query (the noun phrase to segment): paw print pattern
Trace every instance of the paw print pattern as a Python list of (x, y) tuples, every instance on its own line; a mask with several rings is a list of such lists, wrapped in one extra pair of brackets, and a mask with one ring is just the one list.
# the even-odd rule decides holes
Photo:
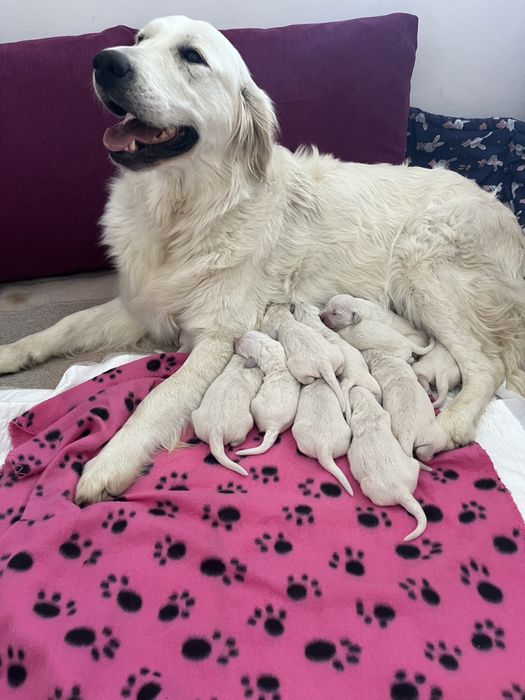
[(269, 551), (270, 547), (273, 548), (274, 552), (280, 555), (285, 555), (289, 553), (293, 550), (293, 546), (291, 542), (287, 540), (282, 532), (278, 532), (277, 537), (272, 537), (269, 533), (265, 532), (260, 537), (255, 539), (254, 542), (261, 552), (265, 553)]
[(342, 494), (342, 490), (338, 484), (330, 482), (321, 482), (318, 487), (314, 478), (309, 478), (302, 482), (298, 483), (298, 487), (304, 497), (312, 497), (316, 499), (320, 499), (323, 496), (330, 498), (339, 498)]
[(25, 653), (23, 649), (17, 649), (10, 645), (7, 647), (6, 660), (6, 672), (8, 685), (12, 688), (19, 688), (25, 683), (28, 673), (25, 663)]
[(429, 523), (435, 523), (443, 521), (443, 513), (441, 509), (437, 505), (433, 504), (428, 504), (421, 500), (420, 502), (424, 511), (426, 516)]
[(200, 572), (205, 576), (214, 578), (218, 578), (226, 585), (231, 585), (233, 581), (243, 584), (247, 571), (247, 567), (236, 558), (230, 559), (229, 566), (219, 557), (209, 557), (202, 560), (200, 564)]
[(506, 487), (498, 480), (491, 478), (482, 478), (474, 481), (474, 487), (481, 491), (489, 491), (496, 490), (503, 493), (507, 492)]
[[(395, 674), (395, 678), (390, 687), (390, 698), (393, 700), (418, 700), (420, 697), (420, 692), (426, 683), (426, 678), (424, 674), (416, 672), (411, 680), (405, 670), (398, 670)], [(429, 700), (440, 700), (444, 697), (441, 689), (433, 685), (430, 689)]]
[(224, 486), (222, 484), (217, 486), (217, 492), (223, 494), (244, 494), (248, 493), (248, 490), (244, 488), (243, 484), (235, 484), (232, 480)]
[(275, 610), (271, 604), (267, 604), (264, 609), (256, 608), (253, 613), (248, 619), (247, 623), (252, 626), (256, 626), (258, 622), (264, 619), (263, 628), (268, 635), (273, 637), (282, 635), (285, 630), (284, 625), (284, 621), (286, 618), (286, 611), (283, 609)]
[(406, 543), (397, 545), (395, 549), (396, 554), (403, 559), (408, 560), (417, 560), (415, 559), (427, 560), (442, 553), (442, 543), (434, 542), (428, 539), (423, 539), (420, 544)]
[(355, 665), (359, 663), (361, 652), (361, 647), (346, 638), (339, 640), (339, 656), (337, 656), (337, 644), (331, 640), (325, 639), (316, 639), (306, 644), (304, 651), (306, 659), (315, 663), (330, 663), (333, 668), (338, 671), (343, 671), (345, 667), (344, 663)]
[(130, 519), (134, 518), (137, 512), (133, 511), (129, 511), (124, 508), (120, 508), (116, 513), (113, 511), (109, 511), (101, 525), (102, 528), (107, 530), (113, 534), (122, 534), (126, 529)]
[(212, 653), (216, 653), (219, 646), (218, 656), (214, 658), (218, 664), (227, 665), (231, 660), (239, 655), (239, 651), (234, 637), (228, 637), (222, 642), (222, 634), (219, 630), (215, 630), (211, 637), (211, 641), (206, 637), (190, 637), (185, 640), (182, 646), (182, 656), (189, 661), (201, 661), (207, 659)]
[(501, 535), (494, 536), (492, 541), (495, 549), (498, 553), (506, 555), (515, 554), (518, 550), (518, 546), (517, 542), (519, 538), (519, 531), (517, 527), (512, 530), (511, 536)]
[(179, 510), (179, 508), (169, 500), (163, 500), (161, 501), (157, 501), (155, 506), (149, 509), (148, 513), (154, 516), (161, 517), (166, 517), (172, 519), (174, 519)]
[(373, 611), (371, 615), (366, 612), (364, 604), (361, 599), (356, 599), (356, 612), (359, 617), (361, 617), (366, 624), (371, 624), (375, 620), (381, 629), (386, 629), (391, 622), (395, 619), (396, 615), (395, 610), (390, 605), (383, 603), (379, 603), (374, 606)]
[(126, 684), (121, 690), (121, 697), (126, 698), (130, 698), (133, 692), (136, 700), (155, 700), (163, 690), (161, 683), (162, 676), (161, 672), (156, 671), (152, 671), (146, 667), (142, 667), (137, 674), (132, 674), (128, 676)]
[(83, 541), (80, 540), (80, 536), (78, 532), (74, 532), (70, 537), (59, 546), (59, 553), (63, 558), (71, 560), (79, 559), (83, 555), (89, 555), (88, 558), (83, 561), (83, 564), (90, 565), (95, 565), (102, 554), (102, 551), (98, 549), (93, 549), (93, 544), (91, 540), (87, 539)]
[(416, 580), (412, 578), (407, 578), (406, 580), (399, 583), (399, 585), (407, 594), (411, 600), (417, 600), (417, 594), (418, 592), (421, 600), (431, 606), (436, 606), (440, 604), (441, 599), (439, 593), (432, 588), (427, 579), (423, 578), (421, 580), (421, 584), (418, 584)]
[(182, 559), (186, 555), (187, 549), (185, 543), (181, 541), (173, 541), (169, 535), (166, 535), (163, 541), (157, 541), (154, 546), (153, 558), (157, 560), (160, 566), (165, 566), (168, 561), (177, 561)]
[(425, 657), (432, 661), (437, 660), (442, 667), (450, 671), (455, 671), (459, 669), (459, 660), (462, 654), (460, 647), (455, 646), (449, 649), (448, 649), (444, 641), (440, 641), (436, 644), (427, 641), (424, 653)]
[(136, 407), (140, 404), (141, 400), (140, 398), (136, 398), (134, 392), (129, 392), (124, 400), (124, 403), (127, 409), (131, 413), (133, 413)]
[(118, 587), (116, 602), (123, 611), (129, 613), (135, 613), (141, 610), (142, 606), (142, 596), (129, 587), (129, 580), (127, 576), (121, 576), (118, 580), (114, 574), (110, 574), (107, 578), (100, 582), (100, 586), (103, 598), (111, 598), (113, 595), (113, 589)]
[(179, 618), (186, 619), (190, 617), (192, 607), (195, 605), (195, 600), (186, 589), (180, 593), (176, 592), (169, 596), (168, 601), (158, 610), (158, 619), (162, 622), (171, 622)]
[(363, 526), (369, 528), (375, 528), (382, 525), (388, 528), (392, 527), (392, 523), (385, 511), (377, 511), (374, 507), (370, 506), (365, 509), (357, 505), (356, 510), (358, 523)]
[(9, 507), (4, 513), (0, 513), (0, 521), (7, 520), (10, 525), (12, 525), (19, 521), (22, 517), (26, 508), (23, 505), (17, 508), (15, 507)]
[[(0, 556), (0, 566), (6, 565), (6, 569), (20, 573), (25, 572), (31, 569), (34, 563), (32, 555), (26, 551), (20, 551), (13, 555), (7, 553)], [(0, 577), (4, 574), (4, 569), (0, 567)]]
[(280, 682), (278, 678), (271, 674), (260, 674), (256, 679), (255, 690), (253, 686), (249, 675), (243, 675), (240, 680), (245, 698), (250, 698), (255, 697), (255, 691), (257, 691), (257, 700), (281, 700), (280, 687)]
[(98, 638), (95, 630), (90, 627), (77, 627), (68, 631), (63, 639), (69, 646), (80, 648), (84, 647), (90, 649), (90, 654), (93, 660), (99, 661), (101, 657), (101, 652), (107, 659), (113, 659), (117, 650), (120, 646), (120, 641), (114, 637), (111, 627), (104, 627)]
[[(348, 574), (356, 576), (363, 576), (365, 573), (364, 558), (364, 553), (360, 550), (355, 551), (349, 547), (345, 547), (345, 570)], [(340, 562), (340, 555), (335, 551), (328, 563), (331, 568), (338, 569)]]
[(48, 597), (46, 595), (44, 590), (40, 590), (37, 595), (37, 600), (33, 606), (33, 612), (40, 617), (48, 619), (58, 617), (64, 611), (68, 617), (76, 613), (76, 603), (71, 599), (63, 606), (61, 593), (55, 593)]
[(239, 523), (241, 517), (241, 513), (235, 506), (224, 506), (218, 509), (216, 515), (213, 515), (211, 506), (207, 503), (203, 508), (202, 521), (209, 521), (213, 528), (224, 527), (227, 531), (231, 531), (235, 524)]
[(176, 357), (173, 355), (167, 355), (166, 353), (162, 353), (157, 356), (152, 357), (146, 364), (146, 369), (151, 372), (157, 372), (162, 369), (167, 373), (171, 373), (174, 369), (177, 363)]
[(292, 575), (288, 576), (286, 592), (289, 598), (294, 601), (301, 601), (307, 598), (309, 591), (316, 597), (322, 597), (322, 592), (317, 579), (310, 579), (307, 574), (303, 574), (300, 578), (300, 580), (296, 580)]
[(500, 604), (503, 600), (503, 591), (489, 580), (490, 573), (487, 567), (483, 564), (478, 564), (475, 560), (471, 559), (468, 564), (461, 564), (460, 569), (460, 580), (465, 586), (470, 586), (473, 581), (477, 581), (476, 585), (476, 589), (481, 598), (490, 603), (495, 604)]
[(513, 683), (510, 690), (508, 689), (503, 689), (501, 693), (503, 700), (525, 700), (525, 686), (522, 687), (518, 684)]
[(63, 690), (63, 688), (57, 687), (54, 688), (53, 695), (48, 697), (48, 700), (83, 700), (81, 693), (81, 689), (79, 685), (74, 685), (69, 692)]
[(264, 466), (259, 470), (254, 467), (249, 467), (249, 474), (254, 481), (260, 480), (264, 485), (271, 483), (277, 483), (280, 481), (278, 467), (270, 465), (268, 466)]
[(118, 375), (122, 374), (122, 369), (115, 367), (116, 368), (111, 368), (96, 376), (92, 378), (92, 381), (99, 384), (104, 383), (105, 379), (109, 377), (109, 379), (115, 379)]
[(491, 651), (494, 647), (502, 650), (505, 649), (505, 641), (504, 643), (505, 633), (501, 627), (496, 626), (494, 622), (490, 619), (486, 619), (482, 622), (476, 622), (474, 626), (474, 630), (471, 636), (471, 644), (476, 650), (484, 652)]
[(45, 434), (44, 438), (49, 448), (54, 449), (63, 441), (63, 436), (59, 430), (54, 430)]
[(301, 526), (304, 524), (312, 524), (315, 522), (313, 510), (311, 507), (305, 504), (299, 504), (294, 507), (285, 506), (281, 509), (285, 515), (285, 519), (289, 521), (293, 520), (297, 526)]
[(174, 471), (170, 473), (169, 478), (165, 476), (161, 476), (155, 486), (155, 490), (182, 491), (189, 491), (188, 480), (188, 473), (178, 473)]
[(435, 481), (445, 484), (451, 481), (455, 481), (459, 479), (459, 474), (455, 470), (451, 469), (444, 469), (440, 467), (436, 467), (430, 474), (431, 478)]
[(462, 503), (461, 510), (458, 516), (458, 521), (463, 524), (470, 524), (478, 520), (486, 520), (486, 508), (475, 501), (471, 501), (467, 503)]

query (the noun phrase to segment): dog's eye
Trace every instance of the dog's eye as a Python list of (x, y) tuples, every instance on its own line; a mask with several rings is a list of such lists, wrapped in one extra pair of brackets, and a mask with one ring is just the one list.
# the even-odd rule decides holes
[(184, 60), (190, 63), (208, 65), (204, 59), (198, 51), (190, 47), (179, 49), (179, 53)]

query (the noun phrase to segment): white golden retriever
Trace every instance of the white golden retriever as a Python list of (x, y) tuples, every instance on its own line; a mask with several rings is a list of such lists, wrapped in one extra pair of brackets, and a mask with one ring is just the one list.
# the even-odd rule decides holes
[(452, 446), (466, 443), (474, 437), (475, 426), (494, 390), (506, 377), (507, 385), (525, 393), (525, 242), (513, 214), (471, 181), (445, 170), (345, 163), (304, 149), (295, 154), (275, 144), (276, 119), (269, 97), (255, 85), (240, 55), (220, 33), (207, 23), (173, 17), (153, 21), (139, 32), (134, 47), (119, 47), (99, 53), (94, 60), (94, 84), (99, 100), (125, 121), (105, 132), (104, 142), (119, 167), (103, 219), (104, 238), (120, 275), (120, 296), (112, 302), (68, 316), (51, 328), (0, 348), (0, 372), (9, 373), (56, 355), (97, 348), (116, 349), (135, 344), (148, 333), (160, 342), (173, 340), (179, 327), (191, 355), (181, 369), (151, 392), (120, 431), (85, 467), (76, 492), (76, 502), (92, 503), (125, 491), (156, 449), (175, 447), (207, 388), (232, 357), (234, 339), (259, 326), (266, 304), (301, 300), (321, 306), (336, 293), (349, 293), (387, 305), (442, 343), (458, 362), (463, 379), (463, 390), (439, 418)]

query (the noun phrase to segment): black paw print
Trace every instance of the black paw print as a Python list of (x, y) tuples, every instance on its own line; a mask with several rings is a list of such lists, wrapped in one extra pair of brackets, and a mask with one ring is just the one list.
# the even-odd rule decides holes
[(171, 622), (178, 618), (185, 619), (189, 618), (191, 613), (191, 609), (195, 604), (195, 600), (186, 589), (180, 593), (175, 592), (169, 596), (168, 601), (158, 610), (158, 619), (163, 622)]
[(28, 676), (28, 672), (25, 666), (25, 653), (23, 649), (16, 649), (10, 645), (7, 647), (6, 661), (7, 681), (9, 686), (12, 688), (18, 688), (24, 684)]
[(142, 596), (135, 591), (129, 588), (129, 580), (127, 576), (121, 576), (118, 580), (114, 574), (111, 574), (100, 583), (103, 598), (111, 598), (113, 595), (113, 588), (119, 586), (116, 598), (117, 603), (122, 610), (128, 613), (137, 613), (142, 607)]
[(337, 498), (341, 496), (342, 490), (338, 484), (330, 482), (321, 482), (317, 488), (315, 479), (311, 478), (307, 478), (304, 482), (299, 482), (298, 487), (304, 497), (312, 497), (319, 500), (323, 496), (330, 498)]
[(420, 502), (427, 518), (428, 522), (433, 523), (441, 522), (443, 519), (443, 513), (437, 505), (433, 504), (428, 504), (421, 500)]
[(286, 611), (282, 609), (278, 611), (273, 609), (273, 605), (269, 604), (265, 606), (264, 610), (260, 608), (255, 608), (254, 612), (247, 622), (249, 625), (256, 626), (259, 621), (264, 618), (264, 622), (263, 625), (264, 629), (269, 636), (279, 636), (283, 634), (285, 630), (283, 622), (286, 618)]
[[(13, 467), (15, 475), (12, 481), (15, 481), (28, 475), (33, 471), (38, 471), (38, 469), (42, 464), (42, 460), (35, 458), (32, 454), (27, 457), (21, 454), (17, 456), (17, 457)], [(45, 448), (46, 447), (45, 443), (41, 443), (41, 447)], [(33, 441), (38, 441), (38, 438), (34, 438)]]
[(243, 584), (247, 570), (247, 566), (243, 564), (236, 558), (230, 559), (229, 567), (220, 557), (210, 557), (201, 561), (200, 570), (203, 575), (210, 577), (220, 578), (225, 585), (231, 585), (232, 580)]
[[(355, 551), (349, 547), (345, 547), (345, 571), (349, 574), (356, 576), (363, 576), (365, 573), (364, 558), (364, 553), (360, 550)], [(340, 555), (335, 551), (328, 563), (331, 568), (337, 569), (340, 562)]]
[(444, 469), (440, 467), (436, 467), (430, 474), (433, 480), (445, 484), (451, 481), (455, 481), (459, 479), (459, 474), (452, 469)]
[(286, 592), (289, 598), (294, 601), (301, 601), (307, 598), (309, 587), (315, 597), (323, 596), (317, 579), (310, 579), (307, 574), (303, 574), (298, 582), (292, 575), (289, 575), (287, 581), (287, 587)]
[(317, 663), (324, 663), (329, 662), (336, 671), (344, 671), (344, 662), (354, 665), (359, 663), (361, 652), (361, 647), (350, 640), (345, 638), (339, 641), (339, 656), (337, 656), (337, 645), (333, 641), (325, 639), (317, 639), (306, 644), (304, 651), (305, 657), (310, 661)]
[(481, 597), (487, 602), (495, 604), (500, 604), (503, 600), (503, 593), (500, 588), (488, 580), (490, 574), (488, 568), (483, 564), (479, 564), (475, 561), (471, 559), (468, 565), (462, 563), (460, 567), (461, 572), (460, 577), (461, 582), (465, 585), (470, 586), (473, 579), (477, 579), (476, 589)]
[(268, 552), (270, 547), (272, 547), (276, 554), (284, 555), (289, 553), (293, 550), (293, 546), (291, 542), (287, 540), (282, 532), (279, 532), (276, 538), (273, 538), (269, 533), (265, 532), (260, 537), (255, 539), (254, 542), (262, 553)]
[(417, 600), (416, 586), (419, 588), (419, 595), (422, 600), (429, 605), (436, 606), (440, 604), (440, 596), (430, 585), (426, 578), (421, 578), (421, 584), (418, 584), (416, 580), (412, 578), (408, 578), (404, 581), (399, 583), (399, 585), (407, 594), (411, 600)]
[(369, 528), (375, 528), (381, 525), (383, 525), (388, 528), (392, 526), (392, 523), (385, 511), (381, 511), (378, 513), (374, 507), (370, 506), (365, 509), (357, 505), (356, 510), (358, 523), (363, 526)]
[(230, 480), (224, 487), (222, 484), (217, 486), (217, 491), (222, 494), (244, 494), (248, 493), (248, 490), (244, 488), (243, 484), (236, 484)]
[(220, 645), (219, 655), (215, 658), (216, 662), (222, 665), (226, 665), (234, 658), (238, 656), (239, 652), (234, 637), (227, 637), (222, 643), (222, 634), (218, 629), (211, 635), (211, 641), (206, 637), (191, 637), (185, 640), (182, 646), (182, 654), (185, 659), (192, 661), (201, 661), (208, 658)]
[[(32, 568), (34, 561), (32, 555), (26, 551), (21, 551), (13, 555), (7, 553), (0, 556), (0, 566), (6, 565), (6, 569), (21, 573), (29, 570)], [(0, 567), (0, 577), (4, 574), (4, 569)]]
[(227, 531), (231, 531), (234, 525), (240, 521), (241, 517), (241, 513), (235, 506), (224, 506), (219, 508), (216, 515), (212, 515), (212, 510), (210, 505), (206, 504), (203, 508), (202, 520), (209, 521), (212, 527), (215, 528), (220, 526), (225, 528)]
[(375, 604), (371, 615), (366, 612), (364, 604), (362, 600), (358, 599), (356, 601), (356, 612), (359, 617), (361, 617), (366, 624), (371, 624), (375, 620), (382, 629), (386, 629), (391, 622), (395, 619), (396, 615), (395, 610), (389, 605), (382, 603)]
[[(426, 677), (421, 673), (415, 673), (411, 681), (408, 677), (406, 671), (402, 670), (398, 670), (395, 674), (395, 679), (390, 687), (390, 696), (392, 700), (418, 700), (420, 697), (420, 691), (422, 687), (426, 682)], [(444, 697), (441, 689), (435, 686), (431, 686), (429, 700), (440, 700)]]
[(44, 438), (49, 448), (54, 449), (59, 445), (59, 443), (63, 441), (63, 436), (59, 430), (52, 430), (45, 435)]
[(175, 367), (177, 363), (176, 357), (173, 355), (167, 355), (166, 353), (162, 353), (157, 356), (155, 356), (151, 359), (147, 361), (146, 366), (147, 370), (152, 372), (156, 372), (160, 370), (163, 362), (164, 362), (164, 372), (171, 373)]
[(116, 513), (113, 511), (109, 511), (101, 525), (102, 528), (107, 529), (114, 534), (120, 534), (124, 532), (128, 526), (129, 520), (135, 517), (136, 513), (135, 511), (129, 511), (124, 508), (120, 508)]
[(518, 684), (513, 683), (510, 690), (509, 689), (505, 689), (501, 691), (502, 697), (506, 700), (525, 700), (525, 686), (522, 687)]
[(132, 674), (128, 676), (126, 685), (121, 690), (121, 697), (126, 698), (130, 698), (132, 693), (137, 692), (135, 696), (136, 700), (153, 700), (158, 697), (162, 690), (161, 680), (162, 676), (161, 672), (156, 671), (152, 671), (146, 667), (142, 667), (137, 674)]
[(149, 509), (148, 513), (154, 516), (163, 517), (167, 517), (171, 519), (175, 518), (179, 508), (169, 500), (165, 500), (161, 501), (157, 501), (155, 507)]
[(101, 650), (103, 655), (110, 659), (114, 658), (116, 651), (120, 645), (120, 641), (113, 637), (113, 633), (111, 627), (104, 627), (99, 637), (100, 641), (97, 640), (97, 635), (94, 629), (90, 627), (77, 627), (68, 631), (63, 640), (69, 645), (75, 647), (84, 647), (89, 648), (91, 656), (97, 662), (101, 656)]
[(102, 554), (102, 551), (97, 549), (93, 549), (93, 544), (91, 540), (87, 539), (83, 541), (80, 540), (80, 536), (78, 532), (74, 532), (68, 539), (59, 546), (59, 552), (63, 558), (72, 560), (80, 558), (83, 555), (89, 555), (89, 557), (83, 561), (83, 564), (90, 565), (94, 565)]
[(508, 555), (516, 553), (518, 550), (518, 546), (517, 542), (519, 537), (519, 532), (518, 528), (513, 528), (511, 537), (503, 535), (498, 535), (493, 538), (493, 545), (496, 550), (501, 554)]
[[(33, 606), (33, 611), (39, 616), (43, 618), (54, 618), (59, 616), (63, 611), (62, 597), (60, 593), (55, 593), (49, 597), (46, 597), (45, 591), (40, 590), (37, 595), (37, 600)], [(65, 606), (65, 611), (67, 616), (73, 616), (76, 612), (76, 606), (75, 601), (69, 599)]]
[[(15, 420), (16, 424), (21, 427), (31, 428), (33, 424), (34, 415), (34, 411), (24, 411), (19, 418)], [(22, 421), (22, 418), (26, 420)]]
[(180, 474), (174, 471), (170, 473), (169, 478), (165, 476), (161, 476), (155, 486), (155, 490), (182, 491), (189, 491), (187, 480), (188, 480), (188, 474), (184, 472)]
[(313, 510), (311, 507), (305, 504), (299, 504), (292, 508), (285, 505), (282, 509), (283, 512), (287, 521), (294, 520), (297, 526), (301, 526), (306, 523), (311, 524), (315, 522)]
[(254, 481), (260, 480), (263, 484), (274, 483), (278, 483), (280, 479), (279, 476), (279, 472), (277, 466), (264, 466), (259, 470), (254, 467), (249, 467), (249, 474)]
[(157, 541), (154, 546), (153, 558), (157, 560), (160, 566), (164, 566), (169, 560), (173, 561), (177, 561), (181, 559), (186, 555), (187, 549), (185, 543), (181, 541), (173, 541), (169, 535), (166, 535), (163, 541)]
[(54, 688), (53, 695), (48, 697), (48, 700), (82, 700), (81, 689), (79, 685), (74, 685), (69, 692), (63, 690), (63, 688), (57, 687)]
[(22, 517), (25, 510), (25, 506), (21, 505), (23, 506), (17, 507), (19, 508), (9, 507), (4, 513), (0, 513), (0, 521), (7, 520), (11, 526), (12, 525), (19, 521)]
[(495, 489), (500, 492), (506, 492), (507, 490), (505, 486), (501, 482), (496, 480), (492, 478), (482, 478), (474, 481), (474, 487), (479, 490), (484, 491), (490, 491)]
[(406, 560), (413, 560), (418, 559), (427, 560), (434, 556), (438, 555), (442, 553), (442, 543), (434, 542), (428, 539), (423, 539), (418, 546), (412, 543), (408, 544), (400, 544), (396, 546), (395, 551), (397, 555)]
[(127, 409), (131, 413), (133, 413), (136, 407), (140, 404), (141, 400), (140, 398), (136, 398), (134, 392), (129, 392), (124, 400), (124, 403)]
[[(256, 679), (257, 700), (281, 700), (280, 687), (280, 681), (276, 676), (269, 674), (260, 674)], [(244, 698), (250, 698), (254, 697), (255, 690), (250, 679), (250, 675), (243, 675), (240, 680), (243, 690)]]
[(486, 520), (486, 510), (484, 506), (479, 504), (475, 501), (471, 501), (467, 503), (462, 503), (461, 511), (458, 515), (459, 522), (463, 524), (470, 524), (478, 520)]
[(497, 627), (492, 620), (487, 619), (483, 622), (476, 622), (474, 628), (471, 638), (471, 643), (473, 647), (479, 651), (490, 651), (495, 647), (499, 649), (505, 649), (505, 645), (504, 641), (505, 633), (501, 627)]
[(455, 646), (450, 649), (447, 648), (445, 642), (439, 641), (436, 646), (433, 642), (426, 642), (424, 654), (426, 658), (432, 661), (437, 660), (442, 667), (451, 671), (455, 671), (459, 669), (459, 660), (462, 654), (460, 647)]

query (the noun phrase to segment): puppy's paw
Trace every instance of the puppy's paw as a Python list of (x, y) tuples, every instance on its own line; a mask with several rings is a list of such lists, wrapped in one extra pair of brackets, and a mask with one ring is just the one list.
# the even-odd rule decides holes
[(447, 443), (443, 450), (449, 450), (467, 445), (475, 440), (476, 428), (471, 421), (466, 421), (460, 413), (455, 412), (452, 406), (443, 411), (437, 418), (437, 422), (444, 431), (447, 438)]
[(31, 354), (22, 352), (17, 348), (15, 343), (12, 344), (0, 346), (0, 375), (5, 374), (9, 374), (17, 372), (34, 364), (36, 361)]

